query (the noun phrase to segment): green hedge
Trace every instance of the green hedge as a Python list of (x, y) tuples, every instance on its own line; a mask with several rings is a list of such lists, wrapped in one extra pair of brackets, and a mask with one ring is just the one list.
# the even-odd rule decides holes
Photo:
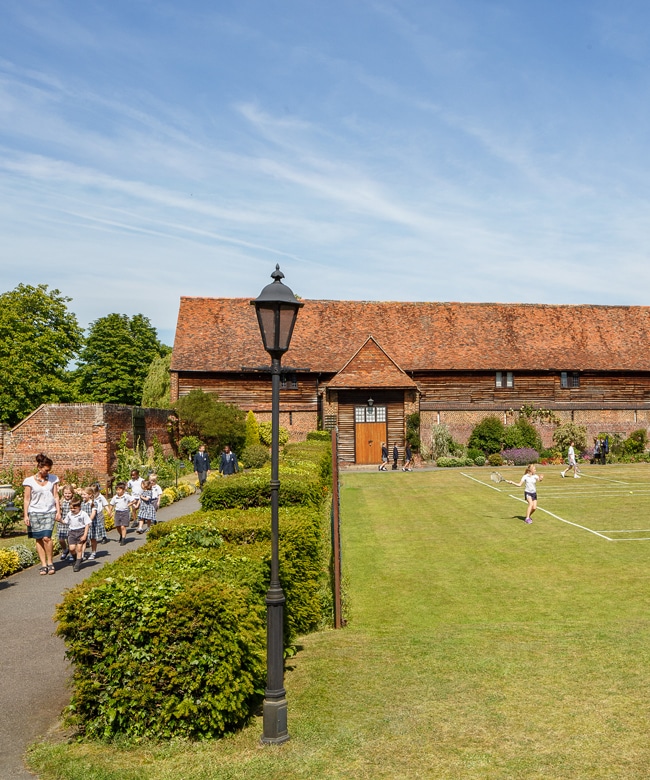
[[(213, 479), (205, 484), (200, 500), (203, 510), (216, 510), (233, 508), (270, 507), (270, 470), (261, 469), (253, 472), (240, 473), (226, 478)], [(300, 505), (317, 505), (324, 498), (324, 489), (318, 474), (309, 474), (303, 468), (293, 475), (285, 470), (280, 475), (279, 506)]]
[[(270, 572), (270, 519), (268, 509), (194, 514), (153, 527), (146, 545), (108, 565), (69, 592), (57, 608), (58, 632), (65, 640), (73, 668), (74, 690), (69, 714), (83, 736), (106, 739), (124, 736), (133, 739), (182, 737), (195, 739), (219, 736), (246, 723), (262, 697), (265, 680), (265, 598)], [(285, 594), (285, 643), (321, 625), (329, 602), (322, 595), (327, 574), (322, 545), (323, 507), (280, 509), (280, 574)]]

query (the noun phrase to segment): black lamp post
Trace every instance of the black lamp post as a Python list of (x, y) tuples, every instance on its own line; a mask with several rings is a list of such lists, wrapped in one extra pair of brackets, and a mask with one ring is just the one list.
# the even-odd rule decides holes
[(297, 300), (291, 290), (280, 281), (284, 276), (277, 265), (271, 276), (274, 281), (263, 289), (257, 299), (251, 302), (255, 307), (264, 347), (272, 358), (272, 436), (271, 459), (271, 514), (272, 548), (270, 585), (266, 596), (267, 614), (267, 683), (263, 705), (263, 728), (262, 743), (279, 744), (288, 740), (286, 692), (283, 683), (284, 664), (283, 649), (283, 608), (285, 599), (279, 579), (279, 525), (278, 521), (279, 461), (279, 406), (281, 357), (288, 350), (298, 311), (304, 304)]

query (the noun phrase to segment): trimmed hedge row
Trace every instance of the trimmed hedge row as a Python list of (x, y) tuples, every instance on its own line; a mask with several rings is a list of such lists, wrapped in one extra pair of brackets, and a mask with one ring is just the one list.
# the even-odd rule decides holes
[[(246, 723), (262, 695), (265, 681), (265, 595), (269, 580), (270, 538), (268, 510), (198, 513), (153, 527), (145, 546), (122, 557), (68, 592), (57, 610), (58, 632), (67, 642), (67, 653), (74, 665), (74, 691), (69, 714), (83, 735), (107, 740), (120, 735), (134, 739), (182, 737), (195, 739), (219, 736)], [(280, 573), (286, 597), (285, 642), (322, 624), (327, 600), (321, 597), (327, 566), (321, 550), (322, 507), (280, 509)]]

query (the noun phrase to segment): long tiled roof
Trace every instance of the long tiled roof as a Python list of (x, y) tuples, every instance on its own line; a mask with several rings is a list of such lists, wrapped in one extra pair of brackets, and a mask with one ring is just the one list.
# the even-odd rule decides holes
[[(650, 371), (650, 307), (622, 306), (510, 304), (481, 303), (383, 302), (308, 300), (299, 312), (291, 346), (282, 364), (325, 373), (337, 373), (371, 336), (403, 371), (450, 370), (559, 370)], [(234, 371), (270, 363), (262, 347), (255, 312), (248, 299), (181, 297), (171, 370), (205, 372)]]

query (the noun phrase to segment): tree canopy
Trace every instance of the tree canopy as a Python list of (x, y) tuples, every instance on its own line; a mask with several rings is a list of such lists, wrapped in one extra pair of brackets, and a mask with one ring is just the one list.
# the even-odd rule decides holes
[(211, 454), (215, 455), (227, 444), (231, 446), (235, 452), (241, 452), (246, 436), (246, 415), (241, 409), (233, 405), (220, 402), (217, 395), (197, 389), (178, 399), (173, 406), (179, 415), (181, 434), (185, 436), (195, 436), (205, 443)]
[(132, 317), (122, 314), (113, 313), (98, 319), (91, 324), (80, 358), (76, 375), (80, 396), (86, 401), (139, 405), (143, 395), (143, 387), (153, 360), (168, 354), (171, 350), (158, 340), (156, 330), (145, 315), (137, 314)]
[(143, 387), (141, 406), (145, 407), (169, 409), (171, 407), (170, 392), (171, 384), (170, 379), (171, 351), (168, 354), (154, 358), (150, 365)]
[(15, 289), (0, 295), (0, 420), (13, 426), (41, 404), (74, 400), (74, 388), (66, 368), (82, 345), (83, 333), (74, 314), (68, 311), (67, 304), (71, 299), (62, 295), (58, 289), (49, 290), (46, 284), (35, 286), (19, 284)]

